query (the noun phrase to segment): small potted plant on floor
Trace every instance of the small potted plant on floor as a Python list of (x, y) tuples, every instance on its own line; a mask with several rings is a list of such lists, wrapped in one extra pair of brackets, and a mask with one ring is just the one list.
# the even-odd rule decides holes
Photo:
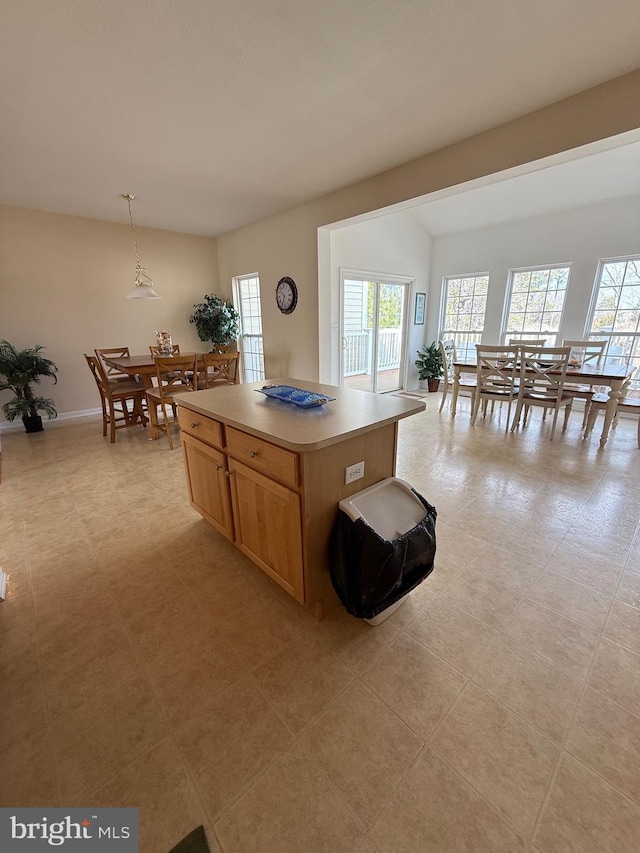
[(194, 305), (194, 310), (189, 318), (190, 323), (195, 324), (200, 341), (210, 341), (212, 345), (212, 352), (217, 352), (222, 347), (227, 347), (236, 341), (239, 328), (239, 315), (233, 305), (226, 302), (216, 295), (206, 294), (203, 302)]
[(3, 412), (9, 422), (20, 416), (28, 433), (43, 430), (42, 419), (38, 412), (45, 412), (49, 419), (55, 418), (57, 413), (53, 400), (35, 395), (31, 384), (40, 383), (41, 377), (52, 377), (57, 383), (57, 367), (54, 362), (40, 355), (44, 347), (40, 345), (30, 348), (19, 350), (5, 339), (0, 344), (0, 391), (9, 390), (16, 396), (3, 405)]
[(421, 349), (417, 352), (417, 358), (414, 365), (418, 368), (419, 380), (428, 382), (428, 390), (434, 392), (438, 390), (439, 386), (439, 381), (443, 374), (443, 365), (442, 356), (438, 344), (434, 341), (429, 346), (423, 345)]

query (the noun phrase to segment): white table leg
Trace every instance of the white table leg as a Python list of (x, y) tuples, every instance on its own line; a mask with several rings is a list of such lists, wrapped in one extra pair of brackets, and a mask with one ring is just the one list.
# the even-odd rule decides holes
[(604, 448), (606, 444), (611, 424), (616, 412), (618, 399), (622, 396), (621, 390), (625, 380), (622, 378), (618, 379), (611, 379), (611, 385), (604, 413), (604, 420), (602, 432), (600, 440), (600, 448)]

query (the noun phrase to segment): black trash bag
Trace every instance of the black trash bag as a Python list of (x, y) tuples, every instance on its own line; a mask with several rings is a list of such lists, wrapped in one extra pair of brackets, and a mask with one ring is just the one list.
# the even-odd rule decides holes
[(396, 539), (388, 540), (383, 538), (361, 518), (354, 521), (343, 511), (339, 509), (330, 540), (330, 575), (333, 588), (349, 614), (360, 618), (371, 619), (389, 607), (421, 583), (433, 571), (436, 548), (435, 527), (437, 512), (419, 493), (411, 489), (425, 507), (426, 515), (417, 525)]

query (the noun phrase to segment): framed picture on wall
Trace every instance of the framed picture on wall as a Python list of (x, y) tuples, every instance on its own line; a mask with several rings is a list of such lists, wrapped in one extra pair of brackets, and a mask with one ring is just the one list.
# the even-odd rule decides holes
[(425, 309), (426, 297), (426, 293), (416, 293), (416, 294), (414, 325), (420, 325), (424, 324)]

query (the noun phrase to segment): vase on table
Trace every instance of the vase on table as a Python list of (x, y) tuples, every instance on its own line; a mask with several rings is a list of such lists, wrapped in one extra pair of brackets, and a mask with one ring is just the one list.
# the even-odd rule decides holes
[(172, 337), (171, 332), (167, 330), (163, 331), (156, 331), (158, 353), (163, 356), (171, 356), (173, 353)]

